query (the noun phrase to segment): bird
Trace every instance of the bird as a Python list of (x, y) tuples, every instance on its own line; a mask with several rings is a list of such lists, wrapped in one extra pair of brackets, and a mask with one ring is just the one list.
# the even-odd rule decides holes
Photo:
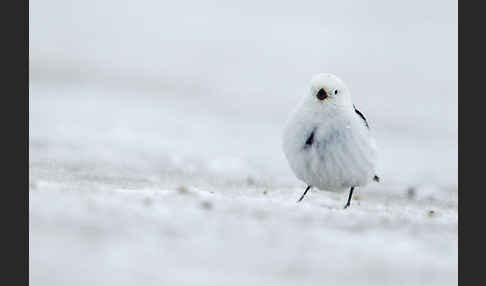
[(328, 73), (320, 73), (311, 78), (310, 91), (304, 95), (291, 113), (284, 127), (282, 148), (291, 169), (298, 179), (306, 183), (307, 187), (297, 202), (301, 201), (310, 189), (314, 187), (320, 190), (335, 192), (343, 192), (349, 189), (349, 197), (343, 209), (349, 208), (354, 189), (365, 186), (372, 181), (380, 182), (380, 178), (376, 173), (378, 161), (378, 149), (367, 120), (362, 112), (358, 110), (352, 102), (349, 89), (343, 81), (335, 75)]

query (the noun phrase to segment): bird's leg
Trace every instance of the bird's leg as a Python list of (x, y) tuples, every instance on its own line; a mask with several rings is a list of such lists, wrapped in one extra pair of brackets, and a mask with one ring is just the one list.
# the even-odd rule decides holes
[(348, 208), (350, 205), (351, 200), (354, 189), (354, 185), (353, 187), (351, 187), (347, 203), (346, 204), (344, 207), (344, 209)]
[(297, 202), (300, 202), (304, 197), (308, 191), (312, 186), (308, 185), (304, 192)]

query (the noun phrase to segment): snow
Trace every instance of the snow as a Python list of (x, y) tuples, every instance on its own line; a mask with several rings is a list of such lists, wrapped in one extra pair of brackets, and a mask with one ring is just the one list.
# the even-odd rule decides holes
[(280, 120), (261, 121), (251, 116), (245, 120), (211, 111), (211, 103), (205, 105), (179, 96), (136, 95), (67, 86), (54, 88), (32, 82), (30, 102), (30, 257), (31, 282), (43, 285), (132, 285), (136, 283), (155, 285), (231, 284), (236, 285), (262, 284), (281, 285), (326, 283), (345, 285), (368, 283), (376, 285), (456, 284), (457, 278), (457, 188), (453, 185), (403, 185), (384, 175), (383, 183), (359, 189), (350, 209), (342, 210), (347, 195), (313, 191), (301, 204), (295, 202), (305, 187), (291, 173), (280, 149)]
[[(458, 247), (457, 126), (457, 6), (456, 2), (414, 3), (392, 7), (385, 1), (374, 1), (368, 6), (346, 1), (331, 3), (315, 1), (306, 6), (248, 1), (238, 7), (206, 2), (166, 3), (91, 0), (79, 2), (48, 0), (31, 2), (30, 38), (31, 74), (29, 103), (30, 209), (30, 283), (38, 285), (457, 285)], [(306, 186), (292, 174), (281, 149), (281, 137), (285, 120), (303, 92), (307, 92), (310, 78), (318, 72), (334, 72), (348, 84), (356, 106), (365, 114), (381, 151), (379, 173), (382, 181), (357, 190), (350, 208), (343, 210), (347, 194), (311, 191), (301, 203), (295, 203)], [(442, 13), (432, 13), (440, 4)]]

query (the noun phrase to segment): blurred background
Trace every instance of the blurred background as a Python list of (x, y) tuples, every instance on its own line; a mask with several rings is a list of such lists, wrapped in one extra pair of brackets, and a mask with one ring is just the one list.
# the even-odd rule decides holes
[[(31, 282), (36, 285), (161, 283), (184, 284), (264, 284), (321, 283), (358, 285), (365, 281), (375, 285), (443, 285), (457, 282), (457, 109), (458, 105), (457, 56), (457, 1), (164, 1), (88, 0), (82, 1), (34, 0), (30, 3), (30, 105), (29, 109)], [(281, 150), (281, 136), (285, 120), (302, 95), (308, 92), (310, 77), (319, 72), (335, 73), (347, 83), (356, 106), (365, 114), (380, 148), (380, 174), (384, 183), (363, 188), (360, 205), (343, 214), (344, 195), (316, 192), (298, 209), (294, 203), (304, 186), (291, 172)], [(340, 263), (324, 266), (329, 259)], [(345, 275), (350, 266), (354, 275)]]

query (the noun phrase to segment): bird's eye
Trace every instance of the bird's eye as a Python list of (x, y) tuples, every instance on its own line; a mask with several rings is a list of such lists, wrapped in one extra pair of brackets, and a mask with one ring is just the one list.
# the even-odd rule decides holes
[(336, 89), (334, 92), (335, 96), (336, 95), (338, 94), (338, 90)]
[(327, 98), (328, 96), (325, 90), (324, 89), (320, 89), (316, 95), (316, 96), (319, 100), (323, 100)]

